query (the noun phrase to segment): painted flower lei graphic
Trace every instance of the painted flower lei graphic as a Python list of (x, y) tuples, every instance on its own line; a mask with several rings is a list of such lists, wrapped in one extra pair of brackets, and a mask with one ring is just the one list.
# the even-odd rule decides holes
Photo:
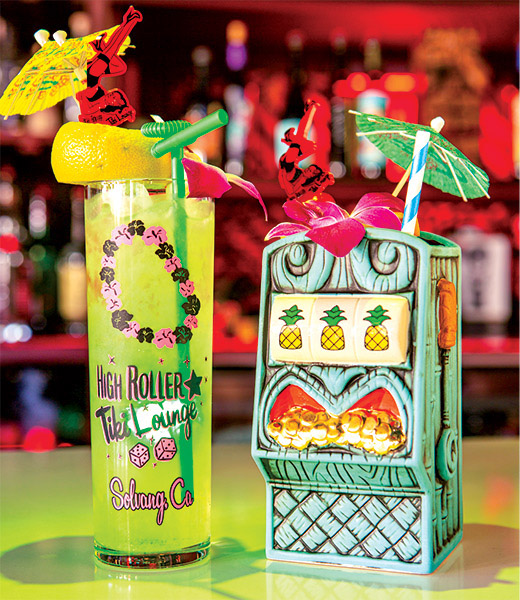
[[(167, 242), (167, 234), (163, 227), (158, 226), (146, 227), (141, 220), (134, 220), (126, 225), (122, 225), (114, 229), (110, 238), (104, 242), (103, 249), (104, 254), (101, 261), (100, 278), (103, 282), (101, 289), (101, 293), (106, 303), (106, 309), (112, 313), (112, 326), (121, 331), (127, 338), (134, 337), (141, 343), (145, 342), (154, 344), (159, 348), (173, 348), (175, 344), (185, 344), (192, 338), (193, 330), (198, 327), (198, 321), (196, 315), (200, 312), (201, 302), (194, 293), (194, 283), (189, 278), (189, 271), (183, 267), (180, 259), (175, 254), (173, 246)], [(164, 263), (164, 268), (171, 276), (174, 281), (179, 283), (179, 292), (187, 300), (181, 305), (186, 315), (183, 323), (174, 329), (164, 328), (154, 332), (151, 327), (141, 325), (132, 318), (135, 316), (122, 307), (120, 283), (115, 279), (115, 271), (116, 263), (115, 254), (123, 244), (131, 246), (136, 236), (140, 236), (146, 246), (157, 246), (155, 253)]]

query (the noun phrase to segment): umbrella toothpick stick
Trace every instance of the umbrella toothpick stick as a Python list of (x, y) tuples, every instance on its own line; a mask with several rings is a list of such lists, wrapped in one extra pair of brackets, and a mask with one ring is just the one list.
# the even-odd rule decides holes
[(406, 170), (392, 193), (392, 194), (396, 198), (404, 186), (409, 177), (411, 172), (412, 164), (410, 164), (408, 168)]

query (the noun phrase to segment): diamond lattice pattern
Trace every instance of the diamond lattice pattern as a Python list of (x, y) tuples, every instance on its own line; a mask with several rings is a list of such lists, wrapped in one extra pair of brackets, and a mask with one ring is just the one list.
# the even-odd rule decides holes
[(273, 510), (274, 548), (279, 550), (346, 555), (415, 563), (421, 561), (420, 529), (421, 497), (399, 497), (328, 493), (314, 491), (273, 488)]

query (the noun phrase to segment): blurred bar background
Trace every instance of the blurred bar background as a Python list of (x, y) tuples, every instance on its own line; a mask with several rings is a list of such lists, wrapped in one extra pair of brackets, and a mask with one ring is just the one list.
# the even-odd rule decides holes
[[(266, 201), (270, 219), (267, 223), (255, 202), (231, 191), (217, 201), (214, 342), (214, 438), (247, 439), (251, 425), (263, 237), (282, 218), (284, 197), (276, 179), (281, 134), (302, 114), (304, 100), (312, 97), (330, 109), (327, 121), (315, 124), (314, 135), (321, 150), (314, 160), (332, 171), (337, 182), (330, 192), (347, 211), (368, 191), (391, 191), (403, 172), (368, 145), (357, 142), (350, 108), (426, 124), (439, 114), (447, 121), (442, 134), (491, 176), (490, 197), (464, 202), (425, 185), (418, 216), (421, 229), (453, 238), (463, 249), (463, 435), (518, 435), (518, 274), (519, 270), (518, 3), (514, 1), (331, 2), (142, 0), (133, 4), (143, 13), (145, 25), (134, 29), (125, 58), (129, 71), (113, 83), (125, 91), (138, 114), (134, 129), (158, 113), (162, 118), (195, 120), (225, 106), (231, 123), (194, 149), (207, 161), (253, 181)], [(82, 189), (56, 183), (50, 167), (51, 140), (62, 123), (77, 119), (77, 105), (72, 99), (37, 114), (1, 120), (0, 213), (0, 354), (1, 380), (0, 447), (41, 450), (64, 444), (89, 443), (85, 277)], [(113, 0), (67, 1), (3, 0), (0, 21), (0, 93), (38, 47), (32, 34), (39, 29), (64, 30), (74, 38), (117, 24), (130, 3)]]

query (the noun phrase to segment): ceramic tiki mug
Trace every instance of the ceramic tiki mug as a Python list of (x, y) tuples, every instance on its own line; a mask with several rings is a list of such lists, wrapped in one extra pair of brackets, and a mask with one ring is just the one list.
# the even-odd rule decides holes
[(428, 232), (416, 237), (396, 231), (370, 228), (361, 242), (346, 257), (338, 258), (299, 233), (275, 242), (264, 250), (261, 315), (252, 447), (253, 456), (267, 483), (267, 558), (377, 568), (414, 573), (428, 573), (436, 569), (462, 537), (460, 336), (459, 329), (459, 246)]

